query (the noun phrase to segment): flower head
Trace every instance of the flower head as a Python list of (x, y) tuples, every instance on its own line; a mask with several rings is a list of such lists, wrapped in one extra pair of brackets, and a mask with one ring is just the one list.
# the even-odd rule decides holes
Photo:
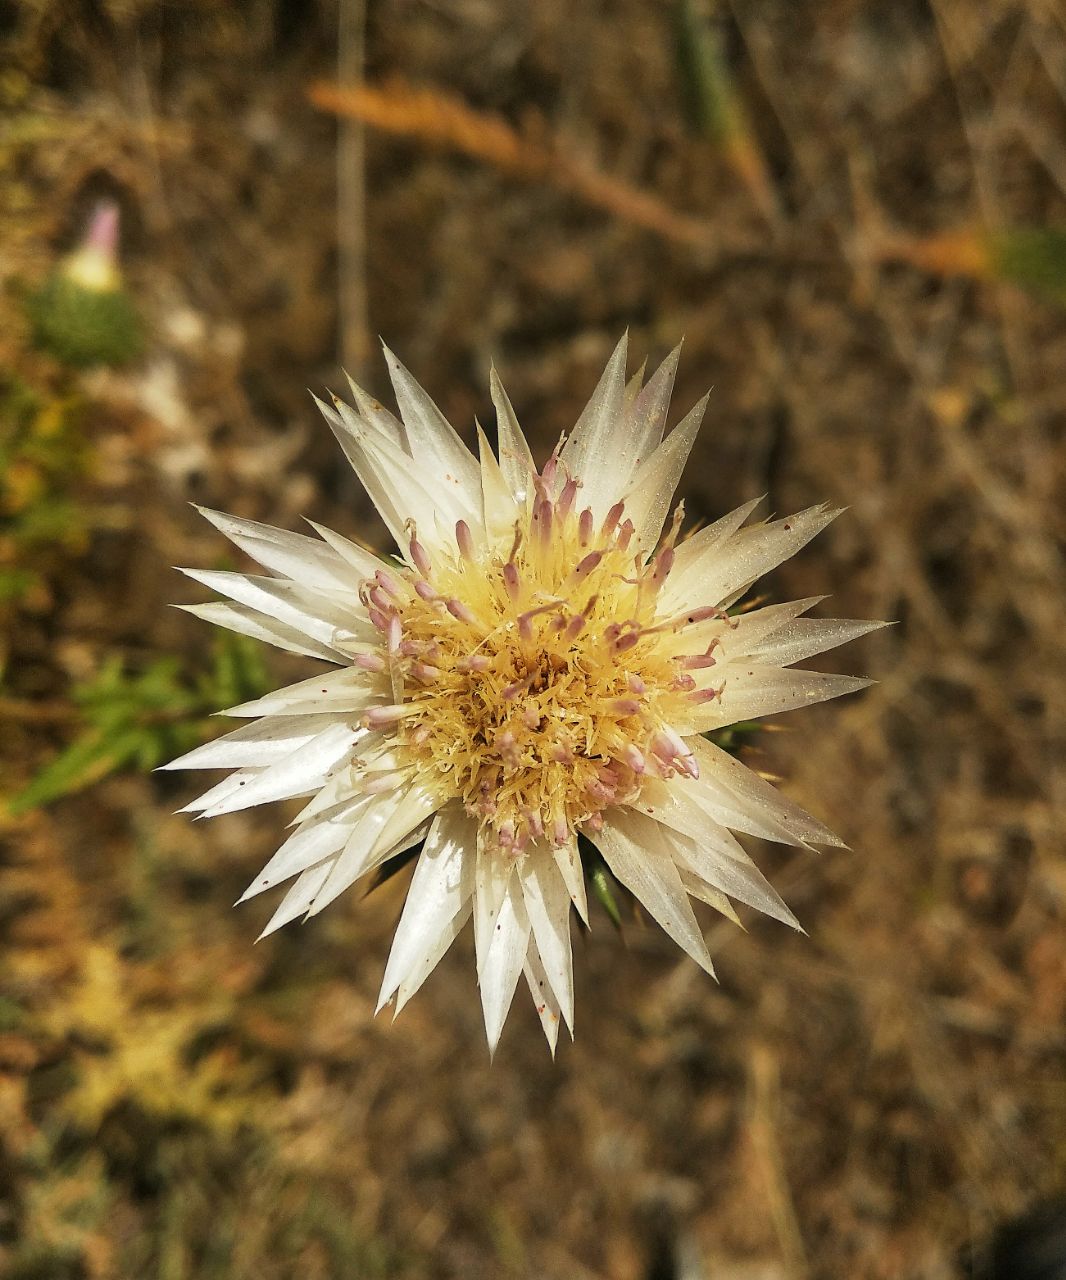
[(487, 1035), (493, 1049), (523, 973), (553, 1051), (561, 1018), (573, 1028), (570, 909), (588, 921), (579, 834), (594, 843), (614, 875), (687, 953), (713, 972), (689, 895), (733, 917), (732, 898), (795, 926), (795, 919), (735, 839), (735, 831), (800, 846), (840, 841), (704, 735), (710, 731), (857, 690), (866, 680), (788, 669), (795, 662), (864, 634), (880, 624), (803, 618), (817, 599), (728, 612), (756, 579), (798, 550), (839, 513), (821, 505), (782, 520), (746, 525), (755, 501), (681, 541), (682, 508), (669, 507), (702, 417), (705, 400), (663, 438), (677, 352), (646, 382), (626, 382), (624, 338), (573, 431), (538, 472), (498, 377), (491, 384), (498, 422), (498, 458), (479, 429), (475, 458), (406, 369), (386, 351), (401, 419), (352, 384), (354, 404), (319, 405), (402, 554), (391, 564), (329, 529), (314, 525), (318, 539), (211, 512), (205, 516), (267, 571), (267, 576), (184, 571), (229, 599), (188, 609), (216, 623), (333, 665), (335, 669), (228, 711), (252, 722), (168, 765), (234, 770), (187, 808), (208, 817), (283, 798), (308, 797), (291, 834), (243, 897), (294, 880), (264, 932), (323, 909), (353, 883), (419, 843), (422, 847), (385, 972), (379, 1007), (394, 998), (397, 1010), (414, 994), (472, 915)]

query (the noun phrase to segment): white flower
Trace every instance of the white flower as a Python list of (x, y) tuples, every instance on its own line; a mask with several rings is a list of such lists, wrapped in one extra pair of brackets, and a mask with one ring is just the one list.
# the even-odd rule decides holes
[(627, 384), (624, 338), (572, 433), (538, 474), (506, 393), (494, 373), (490, 386), (498, 418), (498, 460), (479, 427), (476, 459), (404, 367), (385, 351), (402, 421), (352, 383), (355, 405), (319, 406), (401, 550), (402, 559), (389, 563), (329, 529), (313, 525), (321, 540), (205, 510), (207, 518), (268, 574), (184, 571), (229, 600), (190, 607), (190, 613), (334, 666), (332, 670), (227, 711), (250, 723), (167, 766), (234, 770), (187, 808), (208, 817), (271, 801), (307, 797), (291, 834), (243, 897), (295, 879), (263, 933), (320, 911), (356, 881), (422, 841), (378, 1003), (404, 1006), (473, 915), (478, 975), (490, 1050), (496, 1047), (519, 977), (524, 974), (553, 1052), (561, 1019), (574, 1027), (570, 908), (588, 921), (578, 834), (594, 842), (614, 875), (673, 939), (709, 973), (713, 968), (689, 895), (735, 919), (730, 898), (799, 926), (736, 840), (733, 831), (799, 846), (840, 843), (830, 832), (702, 734), (850, 692), (868, 681), (789, 669), (792, 663), (865, 634), (879, 623), (802, 618), (817, 599), (726, 613), (756, 579), (796, 552), (839, 513), (824, 506), (745, 528), (753, 501), (679, 543), (680, 506), (667, 526), (670, 503), (703, 414), (705, 399), (663, 439), (677, 351), (642, 388), (640, 375)]

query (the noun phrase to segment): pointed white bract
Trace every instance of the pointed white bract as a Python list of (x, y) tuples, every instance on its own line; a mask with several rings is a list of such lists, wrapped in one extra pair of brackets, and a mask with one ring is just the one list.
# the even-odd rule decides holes
[(317, 402), (398, 545), (399, 560), (384, 560), (348, 537), (311, 522), (317, 538), (206, 510), (202, 513), (260, 568), (257, 573), (182, 571), (226, 599), (183, 608), (227, 628), (330, 665), (311, 677), (227, 711), (248, 722), (165, 767), (232, 771), (184, 809), (207, 818), (275, 800), (304, 799), (290, 835), (240, 900), (290, 884), (262, 934), (316, 914), (359, 881), (415, 848), (414, 872), (384, 974), (378, 1006), (404, 1007), (471, 919), (487, 1039), (493, 1052), (523, 975), (553, 1055), (561, 1024), (574, 1029), (573, 926), (589, 922), (580, 837), (673, 940), (710, 974), (712, 962), (690, 900), (703, 901), (736, 922), (735, 901), (798, 929), (794, 915), (756, 868), (734, 833), (805, 847), (841, 843), (829, 830), (703, 734), (862, 688), (863, 679), (791, 669), (793, 664), (859, 637), (882, 624), (806, 617), (817, 598), (736, 611), (732, 606), (758, 578), (795, 553), (840, 513), (825, 506), (749, 526), (756, 499), (685, 540), (670, 507), (705, 410), (705, 399), (669, 433), (664, 432), (679, 350), (644, 382), (644, 368), (626, 381), (627, 340), (621, 340), (573, 433), (538, 472), (496, 370), (489, 381), (497, 418), (497, 454), (478, 426), (476, 453), (469, 451), (434, 402), (386, 348), (399, 419), (349, 379), (355, 404)]

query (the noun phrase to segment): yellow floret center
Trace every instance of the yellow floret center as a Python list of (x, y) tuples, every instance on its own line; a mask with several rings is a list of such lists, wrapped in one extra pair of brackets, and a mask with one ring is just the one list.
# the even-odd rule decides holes
[(393, 728), (398, 754), (434, 778), (478, 820), (489, 843), (518, 852), (532, 839), (564, 844), (586, 823), (595, 830), (606, 807), (635, 798), (645, 777), (696, 772), (695, 758), (669, 725), (695, 686), (671, 642), (677, 629), (656, 617), (657, 593), (672, 564), (679, 518), (651, 560), (634, 548), (634, 529), (620, 502), (597, 522), (589, 510), (575, 511), (576, 484), (570, 479), (551, 493), (554, 477), (546, 469), (514, 530), (510, 550), (476, 545), (464, 521), (456, 526), (456, 550), (429, 555), (411, 529), (411, 567), (380, 574), (363, 586), (363, 598), (385, 644), (380, 663), (391, 677), (394, 702), (369, 713), (368, 725)]

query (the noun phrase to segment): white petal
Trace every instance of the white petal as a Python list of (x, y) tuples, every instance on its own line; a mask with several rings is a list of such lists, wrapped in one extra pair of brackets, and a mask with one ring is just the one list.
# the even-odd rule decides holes
[(580, 502), (598, 516), (604, 514), (617, 497), (612, 467), (607, 465), (618, 445), (619, 430), (623, 423), (623, 407), (628, 340), (628, 333), (618, 343), (591, 398), (560, 454), (560, 462), (583, 485)]
[(339, 412), (345, 407), (339, 400), (333, 408), (317, 396), (311, 396), (330, 427), (350, 464), (398, 546), (403, 547), (405, 513), (397, 504), (392, 487), (385, 482), (376, 463), (368, 454), (366, 446), (372, 437), (366, 423), (356, 427), (354, 418)]
[(569, 842), (561, 846), (553, 846), (552, 851), (558, 868), (573, 904), (583, 922), (588, 925), (588, 913), (584, 871), (581, 861), (576, 837), (571, 835)]
[(285, 717), (271, 717), (239, 728), (197, 748), (161, 766), (159, 770), (265, 767), (288, 755), (312, 739), (332, 722), (331, 716), (309, 716), (296, 719)]
[(518, 869), (527, 913), (540, 957), (557, 1001), (569, 1028), (573, 1031), (574, 995), (570, 924), (571, 897), (548, 848), (531, 847)]
[(879, 621), (833, 619), (796, 619), (775, 630), (747, 652), (761, 664), (784, 667), (850, 642), (890, 624)]
[[(253, 880), (238, 901), (243, 902), (306, 870), (339, 853), (349, 839), (353, 826), (350, 822), (323, 821), (307, 823), (294, 831)], [(362, 803), (368, 805), (373, 802), (371, 798), (365, 798)]]
[(477, 824), (457, 806), (450, 806), (436, 817), (417, 862), (403, 911), (397, 927), (384, 975), (377, 1008), (381, 1008), (404, 983), (415, 980), (420, 986), (440, 956), (435, 953), (441, 936), (472, 897)]
[(210, 589), (277, 621), (323, 645), (332, 648), (336, 632), (355, 629), (362, 622), (365, 631), (369, 626), (364, 610), (355, 597), (343, 603), (310, 592), (293, 583), (277, 578), (258, 577), (227, 571), (209, 571), (181, 568), (180, 572)]
[(387, 569), (386, 563), (375, 554), (334, 531), (313, 521), (306, 521), (354, 572), (354, 577), (349, 580), (349, 587), (357, 597), (358, 589), (362, 582), (373, 577), (378, 570)]
[(475, 865), (474, 925), (475, 929), (475, 944), (479, 977), (483, 958), (487, 954), (491, 936), (506, 893), (508, 883), (514, 871), (514, 862), (508, 858), (501, 858), (497, 850), (487, 847), (479, 834)]
[(798, 922), (777, 893), (753, 864), (739, 862), (733, 858), (722, 856), (704, 844), (664, 829), (663, 836), (672, 848), (675, 861), (710, 886), (796, 929), (800, 929)]
[(680, 542), (676, 548), (672, 578), (676, 580), (688, 574), (697, 563), (703, 562), (712, 550), (724, 546), (744, 523), (763, 499), (759, 497), (746, 503)]
[(380, 850), (394, 844), (440, 809), (446, 800), (437, 781), (426, 776), (420, 776), (416, 774), (411, 784), (401, 796), (395, 810), (376, 837), (375, 849)]
[(286, 651), (335, 663), (342, 661), (342, 656), (337, 650), (311, 639), (301, 632), (246, 606), (221, 602), (175, 606), (183, 611), (221, 627), (264, 642)]
[(670, 850), (667, 846), (660, 825), (652, 820), (627, 810), (615, 809), (609, 812), (601, 831), (586, 833), (600, 850), (611, 871), (635, 896), (669, 936), (708, 972), (713, 975), (711, 960)]
[(234, 794), (241, 788), (246, 786), (264, 771), (258, 768), (245, 768), (236, 771), (215, 784), (194, 800), (189, 802), (176, 812), (182, 813), (189, 812), (200, 813), (209, 809), (220, 800)]
[(490, 1054), (494, 1054), (527, 956), (530, 927), (517, 877), (513, 875), (507, 883), (503, 899), (484, 954), (480, 959), (479, 971), (482, 1005)]
[(537, 471), (526, 440), (522, 432), (509, 398), (496, 371), (493, 367), (490, 371), (490, 392), (497, 415), (497, 436), (500, 467), (512, 495), (517, 503), (524, 504), (532, 488), (532, 478)]
[(689, 563), (679, 564), (677, 559), (662, 593), (660, 611), (679, 611), (697, 604), (709, 605), (721, 603), (792, 556), (839, 515), (841, 510), (821, 505), (782, 519), (743, 530), (722, 544), (709, 546)]
[[(472, 456), (470, 460), (478, 477), (475, 500), (469, 500), (465, 487), (457, 487), (448, 483), (451, 473), (440, 475), (429, 470), (422, 459), (411, 459), (393, 449), (368, 441), (365, 445), (366, 454), (373, 462), (382, 483), (388, 492), (392, 503), (405, 519), (414, 518), (419, 521), (420, 541), (437, 543), (451, 548), (454, 544), (454, 527), (461, 518), (477, 530), (481, 524), (480, 477)], [(392, 531), (402, 551), (407, 551), (407, 537)], [(441, 539), (436, 536), (434, 521), (438, 523), (445, 536)]]
[(303, 872), (289, 890), (261, 933), (258, 940), (265, 938), (296, 918), (304, 914), (330, 873), (332, 861), (325, 861)]
[(436, 478), (439, 485), (452, 492), (455, 499), (473, 513), (480, 505), (480, 476), (476, 461), (461, 439), (430, 397), (391, 351), (383, 344), (386, 363), (408, 439), (410, 456), (426, 465)]
[(765, 806), (741, 802), (725, 785), (701, 768), (701, 778), (676, 777), (670, 780), (648, 779), (637, 798), (630, 802), (630, 807), (686, 836), (708, 842), (723, 855), (747, 862), (748, 856), (728, 828), (791, 844), (787, 833), (765, 815)]
[(780, 630), (793, 620), (823, 601), (827, 597), (813, 597), (763, 607), (734, 615), (729, 625), (718, 623), (722, 651), (730, 659), (737, 655), (749, 656), (767, 636)]
[(683, 734), (701, 733), (747, 720), (758, 719), (858, 691), (874, 683), (864, 678), (761, 666), (745, 661), (738, 665), (714, 669), (721, 671), (726, 681), (721, 698), (699, 705), (693, 704), (688, 720), (679, 726)]
[(625, 515), (634, 522), (638, 544), (649, 553), (657, 543), (670, 508), (670, 504), (701, 424), (709, 397), (705, 396), (637, 471), (625, 496)]
[(197, 506), (197, 510), (239, 548), (273, 573), (311, 586), (325, 588), (344, 588), (350, 585), (351, 575), (346, 565), (331, 548), (312, 538), (258, 522), (237, 517)]
[[(707, 740), (696, 738), (687, 742), (695, 753), (700, 769), (700, 780), (709, 783), (713, 781), (730, 792), (733, 804), (752, 818), (759, 817), (773, 824), (785, 834), (768, 838), (797, 845), (825, 845), (845, 847), (843, 842), (823, 824), (730, 754)], [(737, 830), (749, 830), (743, 826), (737, 826)]]
[(308, 788), (321, 786), (330, 771), (335, 769), (351, 755), (360, 733), (343, 722), (331, 726), (306, 745), (291, 755), (261, 771), (243, 787), (217, 802), (204, 812), (204, 817), (212, 817), (303, 794)]
[(468, 899), (457, 914), (443, 928), (432, 946), (427, 945), (420, 962), (401, 982), (396, 991), (394, 1015), (398, 1015), (405, 1005), (420, 988), (469, 921), (472, 913), (472, 899)]
[(743, 929), (743, 924), (728, 898), (725, 894), (707, 884), (698, 876), (682, 867), (678, 867), (681, 881), (689, 895), (709, 905), (736, 925)]
[[(480, 492), (476, 501), (468, 499), (461, 486), (441, 484), (441, 475), (433, 470), (430, 459), (424, 454), (412, 457), (399, 448), (387, 435), (373, 430), (339, 400), (335, 409), (314, 397), (349, 461), (400, 549), (406, 551), (408, 540), (404, 524), (412, 517), (422, 520), (425, 526), (420, 525), (420, 538), (425, 542), (430, 535), (436, 542), (435, 518), (439, 519), (450, 538), (457, 520), (465, 519), (476, 527), (480, 521)], [(473, 458), (468, 454), (470, 465), (477, 471)]]
[(369, 849), (357, 831), (353, 833), (342, 851), (332, 862), (330, 874), (307, 907), (307, 919), (317, 915), (335, 900), (358, 880), (376, 868), (405, 852), (411, 847), (424, 839), (428, 831), (428, 824), (423, 824), (408, 833), (393, 845), (383, 848)]
[(359, 415), (363, 420), (405, 452), (410, 452), (409, 442), (403, 424), (375, 398), (358, 385), (345, 370), (345, 376), (348, 382)]
[(681, 347), (679, 343), (652, 376), (628, 410), (624, 449), (629, 463), (629, 473), (620, 482), (627, 487), (631, 474), (651, 456), (663, 438)]
[(555, 1055), (560, 1025), (560, 1008), (556, 1000), (534, 940), (530, 938), (523, 970), (539, 1018), (553, 1058)]
[(362, 711), (376, 703), (383, 703), (391, 696), (390, 687), (383, 676), (355, 668), (345, 667), (285, 687), (263, 696), (228, 709), (225, 714), (232, 717), (293, 716), (321, 713), (344, 715)]
[(637, 396), (640, 392), (644, 384), (648, 361), (646, 356), (639, 367), (626, 383), (623, 398), (623, 411), (628, 414)]
[(482, 429), (477, 425), (482, 483), (482, 503), (484, 527), (490, 543), (512, 535), (518, 508), (508, 483)]

